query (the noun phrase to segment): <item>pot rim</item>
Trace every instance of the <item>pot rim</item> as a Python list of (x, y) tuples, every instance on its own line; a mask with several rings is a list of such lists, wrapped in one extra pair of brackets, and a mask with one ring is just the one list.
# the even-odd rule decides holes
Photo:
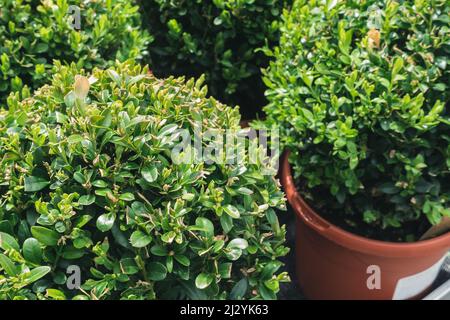
[(347, 231), (329, 222), (315, 212), (306, 202), (297, 190), (292, 176), (291, 169), (288, 159), (290, 152), (288, 149), (282, 154), (281, 176), (281, 182), (285, 190), (288, 201), (294, 210), (296, 214), (297, 219), (299, 219), (309, 227), (319, 233), (323, 236), (339, 245), (349, 248), (353, 250), (373, 255), (374, 254), (386, 257), (408, 257), (419, 256), (427, 253), (430, 254), (430, 249), (435, 249), (439, 248), (450, 250), (450, 232), (434, 238), (410, 243), (401, 243), (378, 240), (363, 237)]

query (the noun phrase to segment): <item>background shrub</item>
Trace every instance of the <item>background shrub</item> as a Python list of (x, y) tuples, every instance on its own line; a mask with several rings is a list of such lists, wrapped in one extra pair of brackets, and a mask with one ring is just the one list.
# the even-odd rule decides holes
[[(89, 78), (73, 64), (69, 67), (58, 65), (51, 85), (40, 88), (35, 95), (20, 102), (17, 95), (9, 97), (9, 110), (0, 112), (0, 238), (0, 299), (20, 298), (131, 299), (172, 298), (275, 298), (280, 281), (288, 280), (286, 274), (277, 272), (281, 265), (278, 259), (289, 251), (284, 245), (285, 228), (279, 224), (273, 208), (284, 206), (284, 198), (274, 177), (261, 175), (262, 164), (223, 165), (204, 162), (177, 165), (172, 161), (171, 150), (179, 141), (179, 136), (171, 134), (178, 128), (184, 128), (192, 135), (199, 121), (207, 128), (240, 130), (238, 109), (228, 107), (211, 98), (205, 98), (206, 90), (199, 81), (170, 78), (162, 81), (149, 74), (147, 69), (128, 62), (107, 70), (95, 69)], [(83, 283), (82, 290), (68, 291), (66, 270), (69, 265), (80, 266)]]
[(266, 126), (280, 125), (284, 135), (283, 145), (293, 151), (290, 159), (303, 194), (318, 210), (334, 221), (345, 221), (352, 230), (369, 236), (394, 240), (414, 239), (432, 224), (436, 224), (445, 216), (450, 216), (450, 131), (448, 86), (449, 78), (448, 58), (450, 52), (449, 15), (449, 1), (372, 1), (296, 1), (291, 12), (285, 12), (280, 47), (265, 51), (274, 58), (265, 74), (266, 94), (270, 102), (264, 109), (268, 117)]
[(267, 65), (267, 58), (260, 52), (255, 52), (256, 49), (263, 47), (267, 40), (270, 45), (278, 40), (278, 22), (283, 8), (292, 1), (288, 0), (246, 0), (242, 1), (228, 0), (203, 0), (185, 1), (151, 0), (141, 2), (145, 12), (145, 17), (155, 41), (150, 47), (152, 63), (151, 68), (157, 76), (185, 75), (198, 77), (202, 73), (206, 73), (206, 82), (212, 95), (222, 101), (243, 106), (242, 110), (244, 117), (254, 117), (255, 113), (264, 102), (264, 87), (260, 79), (260, 68)]
[[(0, 15), (0, 104), (4, 102), (10, 91), (20, 91), (25, 84), (33, 89), (40, 87), (49, 75), (54, 58), (68, 63), (75, 62), (80, 67), (91, 69), (95, 66), (104, 67), (116, 59), (123, 61), (129, 58), (142, 58), (146, 53), (147, 46), (150, 39), (148, 34), (140, 29), (141, 23), (138, 8), (129, 1), (119, 0), (80, 1), (64, 0), (2, 0)], [(80, 7), (81, 21), (81, 27), (79, 31), (72, 28), (68, 10), (70, 5), (76, 5)]]

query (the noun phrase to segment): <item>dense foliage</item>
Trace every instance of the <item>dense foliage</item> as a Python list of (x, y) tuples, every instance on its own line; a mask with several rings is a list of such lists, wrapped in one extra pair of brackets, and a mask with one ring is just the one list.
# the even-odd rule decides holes
[(357, 231), (372, 237), (388, 237), (393, 240), (412, 239), (433, 224), (438, 224), (443, 216), (450, 216), (450, 123), (448, 105), (449, 62), (450, 46), (449, 20), (450, 3), (444, 0), (388, 1), (299, 1), (295, 2), (292, 11), (284, 14), (280, 47), (265, 52), (274, 58), (265, 74), (266, 94), (270, 102), (265, 108), (268, 117), (266, 125), (280, 125), (284, 135), (283, 145), (292, 150), (290, 159), (295, 171), (295, 176), (304, 195), (319, 211), (338, 221), (345, 221)]
[[(274, 177), (261, 175), (264, 164), (220, 164), (204, 161), (175, 164), (180, 160), (171, 156), (171, 151), (179, 142), (178, 128), (184, 128), (192, 135), (199, 122), (206, 128), (241, 130), (239, 111), (206, 97), (206, 88), (198, 81), (169, 78), (164, 80), (157, 79), (141, 66), (127, 62), (105, 70), (95, 68), (91, 76), (87, 76), (74, 65), (66, 66), (57, 65), (52, 84), (43, 86), (35, 94), (20, 101), (17, 94), (8, 98), (9, 108), (0, 114), (0, 299), (22, 298), (66, 299), (235, 298), (275, 298), (281, 281), (287, 280), (286, 274), (277, 272), (282, 263), (277, 259), (289, 251), (284, 245), (285, 229), (279, 223), (273, 208), (284, 206), (284, 198)], [(67, 268), (72, 265), (81, 269), (82, 286), (80, 290), (69, 290), (66, 285), (68, 278)], [(202, 142), (205, 147), (214, 142), (205, 138)]]
[(146, 20), (155, 39), (150, 48), (152, 62), (151, 69), (159, 76), (179, 75), (198, 76), (205, 73), (209, 91), (213, 96), (229, 103), (242, 104), (244, 99), (250, 106), (254, 106), (263, 96), (264, 88), (260, 79), (260, 68), (267, 65), (267, 58), (260, 52), (254, 51), (263, 47), (267, 40), (271, 45), (278, 40), (278, 27), (282, 9), (292, 0), (246, 0), (242, 1), (228, 0), (198, 0), (190, 1), (150, 0), (141, 2), (144, 8)]
[[(81, 67), (91, 70), (94, 66), (103, 68), (116, 59), (123, 61), (130, 58), (141, 58), (146, 52), (150, 38), (146, 32), (141, 30), (140, 14), (137, 7), (127, 0), (109, 0), (87, 1), (59, 0), (1, 0), (0, 13), (0, 104), (4, 103), (10, 91), (20, 91), (25, 85), (34, 89), (40, 87), (49, 76), (54, 58), (68, 63), (75, 62)], [(80, 20), (78, 21), (76, 12), (70, 9), (70, 5), (76, 5), (80, 10)], [(75, 22), (79, 23), (80, 30), (74, 29)]]

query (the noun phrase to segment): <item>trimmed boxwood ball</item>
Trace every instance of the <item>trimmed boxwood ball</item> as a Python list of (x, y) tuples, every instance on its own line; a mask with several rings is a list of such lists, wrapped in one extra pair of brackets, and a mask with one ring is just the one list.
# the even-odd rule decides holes
[[(57, 64), (52, 83), (39, 88), (34, 95), (20, 101), (18, 95), (9, 97), (9, 110), (0, 111), (0, 273), (0, 299), (147, 299), (158, 298), (239, 299), (244, 298), (275, 299), (280, 282), (289, 280), (286, 274), (278, 271), (282, 264), (279, 259), (289, 251), (285, 246), (285, 226), (280, 226), (274, 208), (284, 208), (285, 199), (274, 176), (261, 174), (264, 164), (224, 164), (201, 161), (176, 164), (181, 159), (172, 157), (171, 152), (180, 139), (176, 129), (185, 129), (191, 136), (200, 122), (205, 129), (240, 130), (238, 109), (226, 106), (211, 98), (206, 98), (206, 87), (202, 87), (202, 79), (185, 81), (181, 78), (156, 79), (147, 68), (127, 61), (105, 70), (95, 68), (91, 76), (76, 67)], [(68, 290), (67, 284), (76, 286), (76, 267), (81, 272), (81, 289)], [(202, 141), (205, 147), (212, 141)]]
[[(198, 0), (190, 1), (150, 0), (141, 2), (146, 22), (155, 40), (149, 47), (152, 61), (151, 68), (157, 76), (181, 75), (194, 76), (205, 74), (210, 93), (215, 97), (228, 103), (252, 106), (256, 107), (263, 98), (264, 87), (260, 78), (260, 68), (267, 66), (268, 60), (262, 52), (256, 52), (268, 42), (271, 46), (276, 43), (279, 37), (278, 26), (283, 8), (290, 4), (292, 0), (247, 0), (243, 1), (225, 0)], [(255, 113), (256, 109), (251, 112), (248, 107), (242, 110), (244, 114), (250, 116)]]
[[(26, 91), (35, 89), (44, 84), (49, 77), (54, 59), (69, 63), (74, 62), (80, 67), (90, 70), (95, 66), (100, 67), (106, 67), (116, 60), (124, 61), (130, 58), (141, 59), (147, 52), (147, 46), (151, 39), (146, 31), (141, 29), (141, 18), (137, 8), (132, 1), (124, 0), (108, 0), (86, 1), (58, 0), (2, 0), (0, 12), (0, 104), (4, 103), (10, 91), (21, 91), (27, 85)], [(77, 14), (69, 9), (71, 5), (78, 6), (80, 15), (80, 31), (70, 25), (77, 20), (72, 20)]]
[(448, 106), (449, 96), (449, 71), (448, 62), (450, 50), (449, 15), (450, 5), (448, 1), (296, 1), (291, 11), (285, 13), (281, 31), (280, 46), (266, 52), (274, 57), (263, 78), (267, 86), (266, 95), (270, 102), (265, 108), (267, 126), (279, 126), (283, 132), (282, 145), (292, 151), (290, 161), (303, 196), (321, 213), (333, 221), (366, 236), (397, 241), (417, 239), (431, 224), (438, 224), (443, 217), (450, 216), (450, 123)]

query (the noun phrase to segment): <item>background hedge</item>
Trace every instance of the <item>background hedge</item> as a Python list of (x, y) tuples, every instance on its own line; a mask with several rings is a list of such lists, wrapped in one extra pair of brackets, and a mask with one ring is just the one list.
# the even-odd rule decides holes
[[(75, 62), (80, 67), (88, 69), (110, 65), (116, 59), (123, 61), (129, 58), (142, 59), (146, 54), (150, 38), (147, 32), (141, 28), (141, 18), (137, 8), (132, 1), (121, 0), (74, 1), (70, 0), (2, 0), (0, 12), (0, 104), (4, 103), (10, 91), (20, 91), (25, 85), (33, 89), (40, 87), (48, 79), (54, 58), (66, 63)], [(76, 5), (80, 7), (81, 21), (81, 30), (76, 30), (70, 25), (69, 5)]]
[(260, 68), (266, 66), (268, 60), (262, 53), (254, 51), (268, 43), (271, 45), (277, 42), (279, 34), (278, 29), (279, 21), (283, 8), (289, 4), (292, 0), (202, 0), (184, 1), (162, 0), (139, 1), (145, 10), (144, 19), (155, 38), (149, 49), (151, 56), (151, 68), (157, 76), (184, 75), (197, 77), (202, 73), (206, 73), (206, 81), (211, 95), (226, 103), (242, 105), (241, 112), (245, 118), (254, 117), (264, 103), (263, 93), (264, 89), (260, 76)]

